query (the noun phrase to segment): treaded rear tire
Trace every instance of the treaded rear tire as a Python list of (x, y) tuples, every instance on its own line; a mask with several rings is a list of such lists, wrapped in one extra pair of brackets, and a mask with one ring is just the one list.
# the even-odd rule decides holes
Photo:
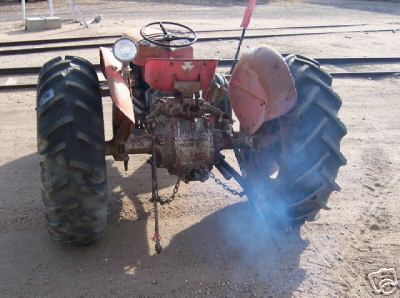
[[(297, 225), (317, 219), (320, 209), (329, 209), (327, 203), (331, 192), (341, 190), (335, 181), (340, 167), (346, 164), (346, 159), (340, 151), (340, 141), (347, 132), (346, 128), (337, 115), (342, 103), (340, 98), (331, 88), (332, 78), (316, 61), (299, 55), (291, 55), (285, 58), (295, 82), (297, 93), (297, 102), (294, 108), (286, 114), (276, 120), (265, 123), (256, 133), (260, 136), (271, 133), (278, 132), (281, 140), (262, 151), (241, 150), (238, 159), (242, 172), (246, 179), (250, 202), (261, 194), (265, 200), (264, 205), (254, 207), (265, 208), (266, 218), (274, 218), (292, 225)], [(268, 178), (278, 168), (278, 176), (274, 179)]]
[(90, 244), (100, 236), (105, 226), (107, 214), (106, 181), (105, 147), (102, 105), (99, 83), (95, 70), (89, 62), (81, 58), (68, 56), (63, 59), (59, 57), (51, 60), (44, 65), (40, 71), (37, 92), (37, 129), (38, 151), (40, 155), (40, 163), (44, 209), (48, 230), (53, 240), (63, 245), (81, 245)]
[(291, 55), (285, 58), (294, 79), (298, 97), (297, 103), (294, 109), (279, 119), (281, 134), (281, 163), (278, 179), (281, 193), (283, 194), (288, 207), (287, 212), (290, 223), (302, 223), (307, 220), (311, 221), (317, 219), (320, 209), (330, 209), (327, 205), (330, 194), (334, 191), (339, 191), (340, 187), (335, 181), (340, 167), (346, 164), (346, 159), (340, 151), (340, 142), (348, 131), (337, 115), (342, 103), (341, 99), (331, 87), (332, 79), (329, 73), (320, 68), (319, 62), (299, 55)]

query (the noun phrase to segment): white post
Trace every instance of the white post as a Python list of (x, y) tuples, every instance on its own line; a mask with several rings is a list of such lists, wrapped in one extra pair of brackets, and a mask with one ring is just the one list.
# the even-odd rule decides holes
[(47, 1), (49, 2), (49, 9), (50, 17), (53, 17), (54, 16), (53, 5), (53, 1), (51, 0)]
[(26, 13), (25, 15), (25, 0), (23, 0), (21, 1), (22, 11), (22, 19), (25, 24)]
[(74, 6), (73, 0), (69, 0), (71, 13), (72, 13), (73, 20), (74, 24), (76, 22), (76, 18)]

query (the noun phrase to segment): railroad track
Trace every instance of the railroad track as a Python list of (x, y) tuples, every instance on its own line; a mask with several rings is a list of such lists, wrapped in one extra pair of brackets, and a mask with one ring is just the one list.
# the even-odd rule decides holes
[[(71, 38), (65, 38), (34, 40), (25, 40), (13, 42), (0, 42), (0, 56), (38, 53), (79, 49), (84, 49), (99, 48), (100, 46), (111, 47), (115, 41), (98, 43), (104, 39), (117, 38), (121, 35), (103, 35), (99, 36), (91, 36)], [(378, 64), (400, 64), (400, 57), (357, 57), (345, 58), (330, 57), (326, 58), (315, 58), (321, 65), (331, 67), (330, 71), (332, 76), (338, 78), (377, 78), (395, 75), (400, 72), (394, 71), (347, 71), (339, 67)], [(36, 88), (36, 82), (27, 82), (22, 76), (37, 76), (41, 67), (21, 67), (19, 68), (0, 68), (0, 78), (8, 75), (10, 80), (3, 85), (0, 85), (0, 90), (7, 91)], [(271, 34), (255, 34), (246, 36), (246, 39), (253, 39), (286, 36), (297, 36), (327, 34), (340, 33), (365, 32), (381, 32), (398, 31), (399, 29), (364, 29), (362, 30), (330, 31), (314, 32), (279, 33)], [(360, 27), (374, 24), (350, 24), (328, 25), (306, 26), (279, 27), (267, 28), (252, 28), (248, 30), (252, 32), (267, 30), (294, 29), (320, 29), (335, 28)], [(199, 42), (238, 40), (238, 36), (204, 36), (199, 38)], [(199, 30), (198, 33), (238, 32), (242, 29), (218, 29), (216, 30)], [(34, 46), (44, 44), (56, 44), (53, 46), (49, 46), (22, 48), (1, 49), (1, 47), (26, 46)], [(232, 65), (233, 60), (229, 59), (221, 59), (219, 63), (219, 67), (228, 67)], [(86, 41), (98, 41), (97, 43), (85, 44), (57, 45), (66, 42), (83, 42)], [(100, 72), (100, 64), (94, 64), (95, 68)], [(386, 25), (400, 25), (400, 23), (387, 23)], [(24, 81), (24, 83), (17, 84), (18, 81)]]
[[(326, 58), (315, 58), (321, 65), (327, 67), (330, 71), (329, 67), (333, 67), (331, 73), (332, 77), (337, 78), (370, 78), (374, 79), (397, 75), (400, 75), (400, 66), (398, 71), (347, 71), (337, 66), (354, 66), (380, 64), (400, 64), (400, 57), (352, 57), (342, 58), (328, 57)], [(19, 68), (0, 68), (0, 76), (28, 76), (26, 75), (34, 76), (38, 75), (41, 67), (23, 67)], [(0, 85), (0, 91), (9, 91), (27, 89), (36, 89), (36, 83), (23, 83), (21, 84), (10, 84)], [(221, 71), (223, 68), (230, 67), (233, 62), (233, 59), (221, 59), (218, 65)], [(97, 71), (100, 71), (100, 64), (93, 64)], [(107, 81), (101, 81), (101, 83), (105, 83)], [(286, 56), (287, 54), (282, 55)]]
[[(317, 61), (322, 65), (333, 65), (356, 64), (375, 64), (400, 63), (400, 56), (398, 57), (341, 57), (313, 58)], [(14, 68), (0, 68), (0, 75), (34, 75), (39, 74), (41, 67), (18, 67)], [(233, 63), (233, 59), (220, 59), (218, 66), (229, 66)], [(94, 64), (94, 67), (98, 70), (100, 70), (100, 64)], [(281, 54), (285, 57), (289, 54)]]
[[(352, 79), (361, 78), (368, 78), (375, 79), (389, 77), (397, 75), (400, 76), (400, 72), (390, 71), (374, 71), (370, 72), (334, 72), (330, 73), (333, 78), (354, 78)], [(0, 91), (5, 91), (30, 90), (35, 90), (38, 84), (35, 83), (23, 83), (25, 84), (0, 85)], [(102, 96), (109, 96), (108, 86), (101, 88)], [(108, 81), (103, 80), (99, 83), (103, 84)]]
[[(90, 36), (78, 37), (62, 38), (46, 39), (24, 40), (5, 42), (0, 42), (0, 47), (22, 46), (31, 45), (52, 44), (56, 43), (71, 42), (75, 42), (104, 39), (115, 38), (119, 38), (120, 34), (118, 35), (106, 35)], [(359, 24), (348, 24), (326, 25), (302, 26), (278, 27), (252, 28), (245, 29), (248, 31), (258, 31), (275, 30), (298, 29), (312, 29), (335, 28), (342, 28), (362, 26), (372, 25), (374, 24), (361, 23)], [(196, 30), (197, 33), (206, 33), (229, 32), (241, 32), (243, 29), (216, 29), (214, 30)], [(400, 23), (388, 23), (384, 25), (396, 25)]]
[[(0, 56), (30, 54), (47, 52), (86, 49), (90, 49), (102, 47), (113, 47), (114, 41), (111, 42), (95, 43), (87, 44), (69, 45), (38, 47), (0, 50)], [(400, 28), (392, 28), (388, 29), (378, 29), (357, 30), (335, 31), (309, 32), (286, 33), (246, 35), (246, 39), (255, 39), (279, 37), (283, 37), (315, 35), (346, 33), (360, 33), (383, 32), (393, 32), (400, 31)], [(197, 42), (201, 43), (204, 42), (214, 42), (239, 40), (240, 36), (213, 36), (211, 37), (199, 37)], [(81, 41), (99, 39), (114, 38), (114, 35), (109, 35), (106, 37), (90, 37), (66, 38), (62, 42)], [(23, 42), (38, 42), (40, 41), (20, 41)], [(43, 44), (43, 39), (42, 41), (36, 44)], [(115, 37), (116, 39), (119, 35)]]

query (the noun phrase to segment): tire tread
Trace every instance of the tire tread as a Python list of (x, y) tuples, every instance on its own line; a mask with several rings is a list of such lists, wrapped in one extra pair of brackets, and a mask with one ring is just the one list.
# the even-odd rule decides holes
[[(332, 79), (328, 73), (320, 68), (320, 65), (311, 59), (307, 59), (301, 56), (291, 55), (286, 58), (290, 70), (295, 81), (298, 97), (297, 106), (287, 116), (281, 117), (280, 122), (281, 129), (286, 132), (294, 131), (299, 127), (310, 128), (300, 133), (286, 133), (286, 136), (281, 136), (283, 144), (281, 148), (287, 148), (281, 154), (281, 158), (284, 162), (278, 178), (288, 206), (288, 221), (297, 224), (302, 223), (307, 220), (314, 220), (321, 209), (330, 210), (326, 203), (332, 191), (339, 191), (340, 187), (335, 181), (339, 168), (346, 164), (346, 159), (340, 151), (340, 141), (348, 131), (337, 115), (342, 103), (340, 97), (331, 88)], [(305, 161), (299, 164), (298, 160)]]
[[(47, 227), (51, 236), (54, 241), (63, 245), (83, 245), (91, 243), (100, 237), (106, 223), (107, 211), (106, 188), (106, 168), (104, 154), (104, 129), (101, 98), (99, 84), (95, 69), (90, 63), (82, 58), (68, 56), (64, 58), (59, 57), (51, 60), (42, 67), (39, 77), (37, 93), (38, 151), (41, 156), (41, 163), (42, 191)], [(55, 95), (42, 105), (39, 99), (51, 87)]]

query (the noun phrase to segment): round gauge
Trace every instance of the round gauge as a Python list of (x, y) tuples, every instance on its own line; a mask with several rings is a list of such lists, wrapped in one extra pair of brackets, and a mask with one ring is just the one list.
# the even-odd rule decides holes
[(135, 57), (137, 53), (138, 49), (136, 43), (129, 39), (125, 38), (122, 38), (118, 40), (114, 43), (113, 50), (114, 55), (120, 62), (124, 63), (128, 63), (132, 61)]

